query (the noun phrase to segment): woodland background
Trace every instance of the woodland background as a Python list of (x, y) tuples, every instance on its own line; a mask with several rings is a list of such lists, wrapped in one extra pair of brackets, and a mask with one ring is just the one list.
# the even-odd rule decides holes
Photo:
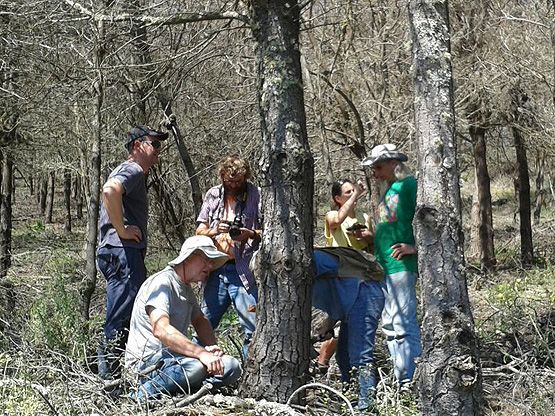
[[(95, 237), (87, 224), (94, 224), (95, 191), (107, 175), (125, 156), (121, 139), (134, 123), (173, 130), (160, 163), (149, 179), (151, 207), (148, 271), (157, 271), (175, 254), (184, 238), (194, 232), (194, 218), (203, 192), (217, 182), (215, 166), (224, 155), (237, 152), (252, 162), (255, 182), (263, 161), (254, 40), (247, 11), (250, 2), (212, 1), (106, 1), (0, 0), (0, 148), (2, 164), (0, 206), (0, 362), (2, 369), (0, 411), (6, 414), (60, 414), (121, 413), (121, 405), (105, 399), (90, 366), (103, 318), (104, 292), (91, 259), (91, 243)], [(555, 4), (551, 1), (517, 0), (491, 1), (449, 2), (456, 132), (469, 288), (482, 360), (485, 414), (549, 414), (555, 405), (555, 327), (553, 174), (555, 102)], [(317, 0), (301, 3), (300, 46), (307, 133), (314, 160), (314, 243), (322, 243), (322, 219), (329, 206), (329, 188), (334, 178), (367, 178), (359, 163), (375, 144), (392, 142), (408, 153), (414, 170), (417, 157), (414, 121), (414, 94), (410, 31), (406, 2), (383, 0)], [(417, 414), (417, 397), (401, 398), (387, 388), (391, 376), (385, 371), (379, 394), (380, 414)], [(331, 400), (313, 404), (314, 414), (337, 413)], [(235, 323), (230, 319), (228, 331), (233, 332)]]

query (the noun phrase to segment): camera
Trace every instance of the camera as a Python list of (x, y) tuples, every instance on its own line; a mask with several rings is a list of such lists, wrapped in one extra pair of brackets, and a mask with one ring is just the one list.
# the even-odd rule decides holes
[(365, 229), (367, 228), (367, 226), (363, 224), (359, 223), (356, 223), (346, 229), (348, 232), (352, 232)]
[(229, 226), (230, 226), (229, 230), (229, 234), (232, 239), (236, 238), (237, 237), (241, 234), (241, 230), (244, 226), (239, 216), (234, 218), (233, 222), (228, 222)]

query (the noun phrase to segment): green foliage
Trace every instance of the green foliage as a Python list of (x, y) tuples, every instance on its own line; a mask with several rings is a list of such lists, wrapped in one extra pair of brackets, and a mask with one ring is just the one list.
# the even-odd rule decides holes
[(172, 260), (177, 254), (173, 255), (169, 255), (167, 252), (162, 254), (149, 251), (149, 252), (145, 259), (145, 266), (147, 270), (147, 275), (149, 276), (165, 268), (168, 262)]
[(41, 220), (37, 220), (29, 226), (29, 229), (35, 234), (44, 232), (46, 229), (44, 224)]
[(44, 414), (44, 407), (34, 391), (30, 387), (18, 386), (14, 386), (9, 388), (4, 388), (0, 396), (1, 397), (0, 404), (0, 413), (3, 415), (33, 415)]
[(50, 274), (54, 275), (58, 275), (66, 277), (73, 277), (79, 274), (83, 267), (82, 262), (79, 258), (73, 257), (69, 255), (52, 255), (44, 265), (44, 270)]
[(86, 334), (82, 331), (83, 326), (79, 312), (79, 301), (76, 295), (68, 290), (66, 278), (56, 277), (52, 283), (45, 287), (43, 295), (36, 300), (31, 309), (30, 314), (28, 336), (31, 343), (39, 347), (44, 346), (55, 351), (63, 353), (76, 358), (82, 356), (84, 350), (82, 346), (87, 342)]

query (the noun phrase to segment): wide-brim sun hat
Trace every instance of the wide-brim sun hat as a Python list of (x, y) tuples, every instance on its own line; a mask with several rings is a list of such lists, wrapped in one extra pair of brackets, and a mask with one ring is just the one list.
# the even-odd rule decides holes
[(364, 159), (361, 163), (364, 166), (372, 167), (377, 163), (381, 161), (390, 160), (397, 160), (402, 162), (406, 162), (409, 158), (404, 153), (400, 152), (394, 144), (382, 144), (374, 147), (371, 152), (371, 155)]
[(212, 239), (206, 236), (194, 236), (186, 239), (181, 248), (179, 255), (167, 264), (171, 267), (178, 265), (187, 259), (193, 253), (198, 250), (202, 251), (214, 264), (214, 270), (224, 265), (229, 259), (228, 255), (220, 251), (216, 248)]

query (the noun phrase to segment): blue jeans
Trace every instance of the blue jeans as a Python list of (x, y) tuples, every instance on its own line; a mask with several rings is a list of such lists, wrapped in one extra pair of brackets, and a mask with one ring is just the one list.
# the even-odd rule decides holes
[(421, 353), (420, 329), (417, 320), (417, 302), (415, 289), (417, 274), (413, 272), (405, 271), (385, 276), (385, 304), (382, 316), (382, 328), (387, 338), (387, 344), (393, 363), (395, 376), (399, 383), (404, 383), (412, 380), (416, 367), (415, 360)]
[(242, 371), (239, 361), (231, 356), (225, 355), (222, 358), (224, 366), (224, 374), (216, 376), (209, 376), (204, 365), (198, 359), (187, 357), (164, 350), (161, 356), (157, 354), (153, 359), (144, 363), (140, 368), (143, 369), (162, 360), (163, 362), (162, 368), (144, 376), (140, 383), (139, 387), (136, 394), (132, 393), (131, 397), (136, 400), (143, 401), (147, 399), (158, 398), (163, 395), (173, 395), (181, 393), (190, 394), (198, 390), (204, 382), (209, 382), (216, 388), (230, 384), (238, 380), (241, 375)]
[(98, 359), (99, 375), (103, 378), (118, 377), (120, 369), (120, 358), (124, 354), (134, 300), (141, 285), (146, 279), (146, 269), (144, 263), (145, 249), (105, 246), (98, 249), (97, 254), (97, 266), (106, 279), (106, 319), (104, 327), (104, 341), (98, 350)]
[(202, 311), (209, 321), (214, 329), (216, 329), (228, 308), (232, 304), (238, 316), (243, 332), (244, 339), (243, 344), (243, 356), (247, 357), (249, 344), (256, 326), (256, 315), (255, 311), (249, 312), (249, 309), (254, 309), (257, 303), (257, 291), (256, 287), (252, 288), (247, 292), (240, 279), (236, 269), (235, 264), (230, 262), (211, 273), (207, 282), (204, 288), (204, 296), (202, 304)]
[(384, 304), (383, 283), (372, 281), (362, 281), (359, 286), (358, 295), (351, 309), (342, 321), (340, 329), (336, 359), (342, 375), (342, 381), (350, 382), (353, 368), (356, 371), (359, 383), (359, 409), (366, 408), (371, 400), (377, 383), (376, 371), (373, 365), (374, 361), (375, 336)]

